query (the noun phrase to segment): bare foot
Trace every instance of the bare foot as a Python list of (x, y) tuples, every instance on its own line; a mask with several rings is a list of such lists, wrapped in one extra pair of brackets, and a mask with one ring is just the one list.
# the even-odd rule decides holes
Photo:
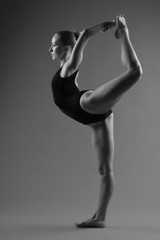
[(106, 226), (104, 221), (100, 219), (92, 218), (91, 219), (84, 221), (81, 223), (75, 223), (75, 225), (79, 228), (105, 228)]
[(115, 37), (118, 39), (120, 39), (123, 34), (124, 30), (127, 31), (125, 30), (129, 31), (128, 30), (125, 18), (123, 17), (125, 16), (121, 16), (121, 15), (117, 17), (116, 20), (116, 24), (117, 28), (115, 32)]
[(79, 228), (104, 228), (106, 227), (105, 222), (103, 219), (97, 218), (97, 211), (93, 216), (93, 217), (87, 220), (80, 223), (75, 223), (75, 225)]

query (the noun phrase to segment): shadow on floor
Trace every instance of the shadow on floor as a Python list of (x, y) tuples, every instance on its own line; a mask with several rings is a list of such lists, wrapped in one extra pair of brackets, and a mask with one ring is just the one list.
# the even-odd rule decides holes
[[(141, 236), (141, 238), (144, 234), (149, 237), (157, 235), (160, 236), (160, 226), (156, 225), (151, 226), (147, 225), (135, 225), (108, 226), (108, 227), (104, 229), (79, 229), (74, 226), (75, 225), (59, 224), (52, 224), (54, 225), (48, 224), (33, 224), (28, 223), (24, 224), (18, 224), (8, 226), (0, 227), (0, 231), (2, 235), (7, 237), (16, 236), (18, 240), (20, 236), (41, 236), (43, 240), (44, 238), (45, 240), (45, 236), (58, 236), (62, 239), (63, 236), (72, 238), (73, 237), (77, 236), (78, 231), (81, 231), (82, 235), (86, 234), (95, 235), (98, 231), (103, 237), (103, 234), (107, 235), (111, 240), (113, 236), (114, 237), (123, 235), (130, 236), (130, 237), (135, 234), (139, 234), (136, 236)], [(123, 238), (118, 238), (121, 239)]]

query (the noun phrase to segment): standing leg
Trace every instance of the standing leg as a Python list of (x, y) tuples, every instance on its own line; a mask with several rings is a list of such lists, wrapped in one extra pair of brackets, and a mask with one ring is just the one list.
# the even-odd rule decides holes
[(121, 44), (121, 57), (122, 63), (125, 67), (127, 69), (125, 73), (118, 77), (104, 84), (93, 91), (89, 91), (83, 94), (80, 100), (81, 107), (86, 111), (90, 113), (102, 114), (106, 112), (113, 107), (113, 106), (121, 97), (126, 91), (136, 83), (141, 76), (142, 74), (142, 69), (139, 61), (131, 43), (127, 26), (123, 17), (118, 17), (117, 20), (117, 30), (120, 34)]
[(106, 119), (106, 121), (92, 127), (93, 135), (93, 145), (99, 164), (99, 172), (101, 176), (101, 180), (100, 191), (98, 208), (96, 212), (96, 218), (105, 221), (106, 213), (113, 191), (114, 185), (113, 161), (114, 153), (114, 146), (113, 125), (113, 114)]
[(101, 176), (100, 190), (98, 206), (96, 213), (92, 218), (79, 224), (76, 225), (79, 227), (96, 227), (100, 228), (105, 227), (105, 221), (107, 209), (113, 192), (114, 184), (113, 164), (114, 146), (113, 125), (113, 114), (111, 114), (106, 120), (101, 122), (95, 123), (91, 125), (92, 133), (92, 141), (93, 145), (98, 161), (99, 166), (98, 169)]

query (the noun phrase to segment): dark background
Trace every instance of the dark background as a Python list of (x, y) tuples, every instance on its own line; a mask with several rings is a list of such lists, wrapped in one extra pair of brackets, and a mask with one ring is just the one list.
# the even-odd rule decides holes
[[(118, 14), (124, 13), (129, 28), (132, 42), (142, 65), (144, 73), (142, 78), (123, 98), (113, 109), (115, 117), (115, 151), (114, 168), (116, 180), (115, 191), (108, 212), (108, 225), (126, 224), (139, 221), (144, 224), (156, 224), (160, 219), (159, 203), (160, 199), (160, 160), (159, 156), (160, 150), (160, 109), (159, 105), (160, 99), (159, 95), (160, 83), (160, 65), (159, 60), (160, 52), (159, 9), (159, 0), (144, 0), (134, 1), (130, 0), (114, 1), (100, 0), (96, 1), (74, 0), (19, 1), (2, 1), (1, 11), (0, 58), (1, 69), (0, 74), (0, 105), (1, 119), (0, 130), (0, 209), (2, 222), (8, 224), (14, 222), (35, 220), (53, 223), (64, 221), (71, 224), (75, 221), (82, 220), (91, 216), (97, 206), (99, 189), (99, 177), (97, 169), (97, 164), (91, 145), (90, 129), (68, 118), (59, 111), (53, 103), (50, 84), (53, 75), (59, 67), (58, 63), (53, 62), (48, 51), (53, 34), (57, 31), (67, 29), (71, 30), (75, 28), (81, 30), (88, 26), (101, 22), (114, 19)], [(120, 59), (120, 41), (115, 39), (113, 30), (109, 35), (100, 34), (91, 39), (85, 51), (84, 60), (80, 68), (80, 73), (78, 81), (80, 89), (94, 88), (124, 72)]]

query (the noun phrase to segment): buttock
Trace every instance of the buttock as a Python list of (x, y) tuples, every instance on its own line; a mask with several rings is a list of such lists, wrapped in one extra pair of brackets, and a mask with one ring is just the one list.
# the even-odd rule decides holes
[[(91, 98), (89, 96), (95, 91), (91, 90), (86, 90), (88, 91), (85, 91), (82, 95), (80, 99), (80, 105), (83, 110), (91, 114), (96, 114), (101, 115), (99, 114), (103, 114), (105, 113), (100, 113), (96, 111), (95, 110), (95, 106), (94, 109), (91, 103)], [(100, 108), (96, 109), (99, 110), (99, 109)]]
[(64, 102), (63, 106), (60, 108), (62, 112), (66, 114), (66, 115), (79, 122), (86, 125), (92, 124), (92, 123), (105, 120), (112, 112), (112, 110), (107, 111), (105, 114), (93, 114), (89, 113), (82, 108), (80, 104), (80, 100), (83, 94), (85, 93), (92, 94), (90, 93), (94, 91), (92, 90), (85, 90), (78, 92), (71, 96), (66, 98), (63, 102)]

